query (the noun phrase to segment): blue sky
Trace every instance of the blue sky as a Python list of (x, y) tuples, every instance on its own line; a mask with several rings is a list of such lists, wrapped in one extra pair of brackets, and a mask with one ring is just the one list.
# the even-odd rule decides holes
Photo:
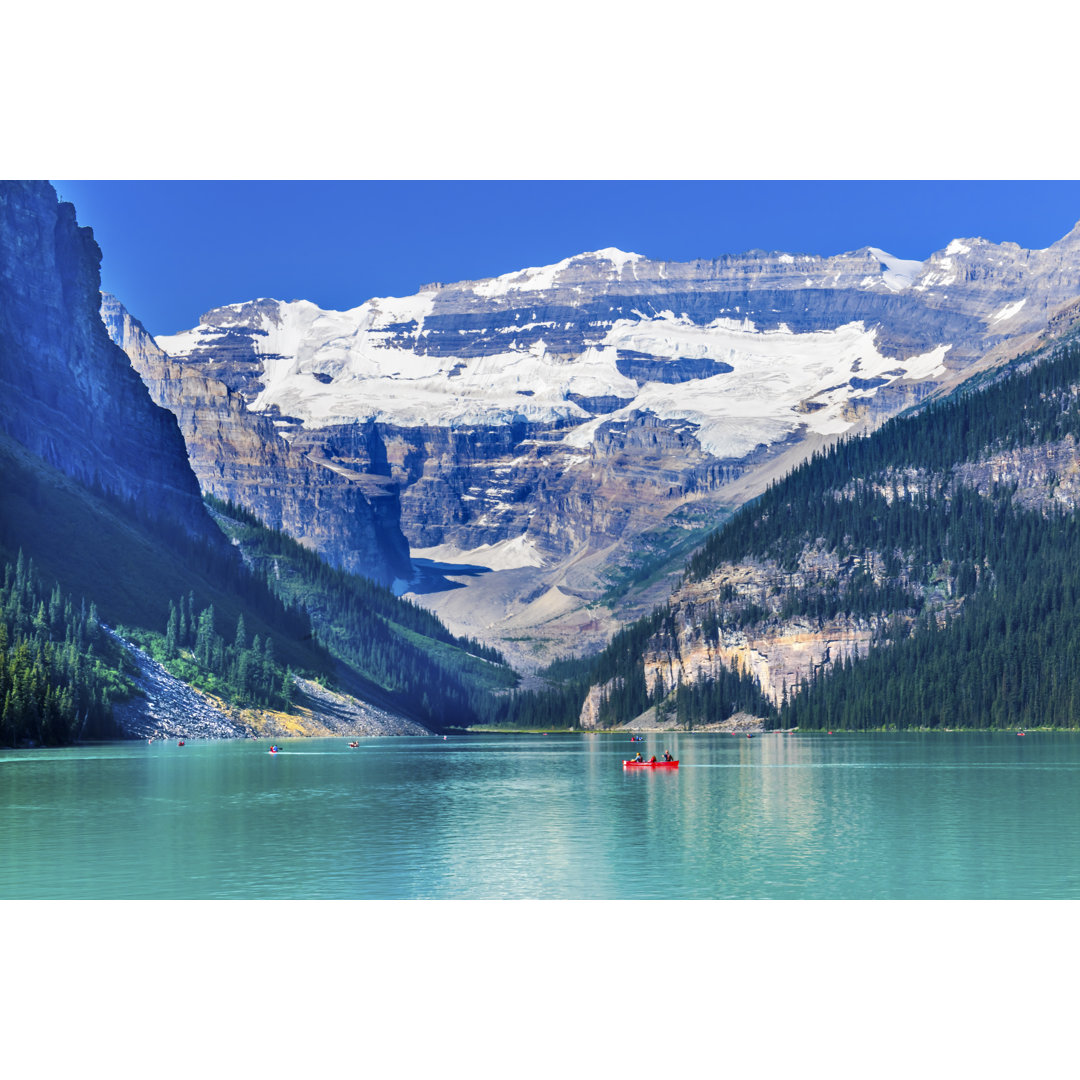
[(872, 244), (902, 258), (922, 259), (957, 237), (979, 236), (1032, 248), (1048, 247), (1080, 221), (1080, 182), (1070, 181), (149, 181), (53, 181), (61, 197), (75, 204), (80, 224), (91, 226), (103, 251), (102, 281), (155, 335), (192, 327), (209, 308), (252, 298), (308, 299), (329, 310), (351, 308), (374, 296), (413, 294), (422, 283), (485, 277), (552, 262), (583, 251), (612, 246), (659, 259), (711, 258), (754, 248), (828, 255)]

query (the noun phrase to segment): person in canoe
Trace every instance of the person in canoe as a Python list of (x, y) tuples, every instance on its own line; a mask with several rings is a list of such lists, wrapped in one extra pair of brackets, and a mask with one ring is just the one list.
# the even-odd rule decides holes
[(632, 760), (636, 763), (643, 763), (644, 760), (640, 750)]
[(654, 764), (658, 761), (655, 755), (652, 755), (649, 762), (650, 764)]
[(674, 760), (670, 752), (665, 750), (663, 754), (663, 760), (666, 762), (670, 762)]

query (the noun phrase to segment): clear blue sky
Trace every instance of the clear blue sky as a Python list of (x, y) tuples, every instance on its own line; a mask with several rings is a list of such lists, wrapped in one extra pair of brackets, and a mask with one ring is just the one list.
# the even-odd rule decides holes
[(422, 283), (485, 277), (552, 262), (583, 251), (613, 246), (658, 259), (683, 260), (760, 249), (830, 255), (872, 244), (902, 258), (922, 259), (957, 237), (979, 236), (1032, 248), (1048, 247), (1080, 221), (1080, 182), (1072, 181), (484, 181), (53, 181), (61, 197), (75, 204), (80, 224), (91, 226), (103, 251), (102, 281), (152, 333), (169, 333), (194, 326), (204, 310), (261, 296), (287, 300), (303, 298), (329, 309), (349, 309), (374, 296), (411, 295)]

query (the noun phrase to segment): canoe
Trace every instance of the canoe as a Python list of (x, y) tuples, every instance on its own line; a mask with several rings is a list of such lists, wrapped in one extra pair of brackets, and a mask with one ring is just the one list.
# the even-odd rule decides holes
[(640, 762), (624, 760), (622, 765), (627, 768), (636, 767), (661, 768), (678, 768), (679, 760), (668, 761), (646, 762), (648, 761)]

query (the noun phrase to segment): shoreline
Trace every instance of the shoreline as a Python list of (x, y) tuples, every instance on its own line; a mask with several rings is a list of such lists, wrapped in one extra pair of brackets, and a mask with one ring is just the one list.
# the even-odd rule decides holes
[(1020, 736), (1043, 734), (1080, 734), (1080, 727), (994, 728), (911, 728), (897, 729), (881, 728), (817, 730), (784, 729), (762, 730), (723, 730), (716, 726), (695, 729), (657, 728), (626, 729), (536, 728), (498, 728), (487, 725), (464, 728), (447, 727), (442, 734), (425, 730), (374, 731), (342, 730), (248, 730), (229, 735), (198, 735), (159, 731), (102, 739), (81, 739), (61, 744), (41, 744), (26, 742), (15, 745), (0, 745), (0, 750), (42, 750), (113, 745), (129, 745), (151, 739), (155, 742), (170, 742), (178, 738), (188, 742), (208, 742), (249, 740), (318, 739), (415, 737), (441, 739), (445, 735), (455, 737), (498, 735), (520, 735), (627, 736), (632, 733), (644, 735), (749, 735), (753, 737), (788, 735), (819, 737), (862, 735), (912, 735), (955, 734)]

